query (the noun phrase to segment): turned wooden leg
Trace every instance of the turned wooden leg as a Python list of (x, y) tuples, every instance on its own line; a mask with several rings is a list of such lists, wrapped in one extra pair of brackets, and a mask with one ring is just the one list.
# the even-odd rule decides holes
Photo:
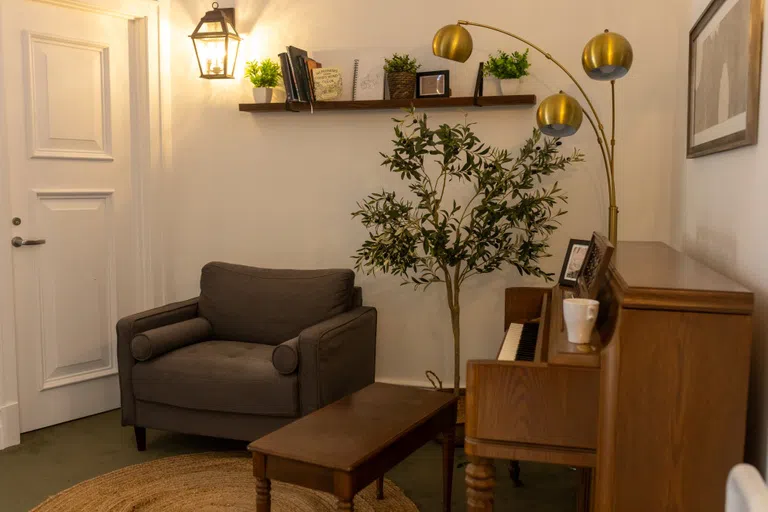
[(134, 426), (134, 430), (135, 434), (137, 449), (138, 451), (142, 452), (146, 450), (146, 428)]
[(271, 512), (271, 483), (269, 479), (256, 477), (256, 508), (257, 512)]
[(379, 501), (384, 499), (384, 490), (383, 492), (384, 484), (384, 476), (382, 476), (377, 479), (376, 484), (376, 497)]
[(471, 457), (470, 462), (466, 467), (465, 482), (467, 486), (466, 492), (467, 496), (467, 512), (492, 512), (493, 508), (493, 491), (495, 484), (495, 468), (492, 460), (479, 457)]
[(443, 433), (443, 512), (451, 512), (453, 472), (454, 468), (455, 440), (455, 427), (452, 426), (449, 430)]
[(352, 500), (347, 501), (345, 500), (339, 499), (337, 506), (337, 510), (341, 512), (352, 512), (354, 511), (354, 507), (353, 502)]

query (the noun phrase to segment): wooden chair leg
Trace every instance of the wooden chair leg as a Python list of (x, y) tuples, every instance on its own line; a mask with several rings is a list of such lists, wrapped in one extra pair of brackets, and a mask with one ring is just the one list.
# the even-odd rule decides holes
[(134, 426), (134, 430), (137, 448), (138, 452), (142, 452), (146, 450), (146, 428)]
[(382, 476), (377, 479), (376, 484), (377, 484), (376, 489), (376, 496), (377, 500), (383, 500), (384, 498), (384, 494), (383, 490), (384, 484), (384, 476)]
[(520, 465), (519, 461), (515, 460), (511, 460), (509, 463), (509, 473), (515, 487), (522, 487), (523, 485), (520, 476), (521, 472)]
[(256, 512), (271, 512), (271, 481), (266, 478), (262, 478), (256, 477)]
[(452, 490), (454, 466), (455, 444), (455, 427), (453, 426), (443, 433), (443, 444), (442, 442), (443, 455), (443, 512), (450, 512), (452, 501)]

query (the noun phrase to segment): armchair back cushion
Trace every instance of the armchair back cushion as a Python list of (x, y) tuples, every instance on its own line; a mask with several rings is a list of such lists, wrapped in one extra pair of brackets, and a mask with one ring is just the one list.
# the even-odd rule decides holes
[(201, 293), (199, 301), (199, 314), (211, 323), (213, 330), (213, 339), (219, 339), (277, 345), (297, 336), (304, 329), (352, 309), (354, 298), (354, 272), (347, 269), (307, 270), (287, 270), (267, 269), (217, 262), (213, 262), (203, 266), (201, 278)]

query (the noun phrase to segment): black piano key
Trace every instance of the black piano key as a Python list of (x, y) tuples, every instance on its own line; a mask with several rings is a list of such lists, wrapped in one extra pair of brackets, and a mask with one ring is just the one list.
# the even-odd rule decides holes
[(519, 344), (516, 352), (515, 361), (534, 361), (538, 335), (539, 323), (525, 323), (522, 330)]

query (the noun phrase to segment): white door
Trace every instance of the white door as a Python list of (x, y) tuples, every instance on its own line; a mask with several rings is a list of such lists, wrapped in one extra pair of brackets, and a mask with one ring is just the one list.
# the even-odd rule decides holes
[(2, 23), (2, 73), (4, 77), (10, 175), (14, 241), (32, 243), (13, 248), (13, 263), (20, 418), (22, 432), (117, 408), (120, 404), (117, 371), (115, 325), (119, 317), (135, 311), (139, 294), (137, 233), (132, 210), (131, 173), (131, 125), (129, 59), (129, 20), (101, 13), (26, 0), (5, 2)]

